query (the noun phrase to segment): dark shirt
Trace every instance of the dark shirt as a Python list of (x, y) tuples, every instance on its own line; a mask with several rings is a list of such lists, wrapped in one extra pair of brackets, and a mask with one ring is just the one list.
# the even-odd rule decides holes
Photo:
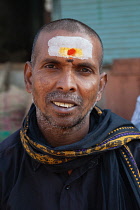
[[(134, 138), (133, 140), (127, 144), (131, 151), (126, 155), (122, 156), (122, 151), (124, 152), (125, 147), (121, 148), (121, 147), (116, 148), (114, 144), (114, 149), (90, 154), (90, 155), (78, 157), (78, 156), (72, 160), (56, 166), (55, 164), (51, 165), (39, 162), (27, 153), (21, 141), (19, 131), (17, 131), (0, 144), (0, 210), (82, 210), (140, 210), (140, 194), (138, 186), (139, 179), (137, 169), (135, 162), (140, 170), (140, 160), (139, 156), (140, 152), (140, 141)], [(89, 133), (84, 139), (74, 144), (61, 146), (60, 151), (88, 148), (96, 144), (104, 142), (108, 141), (113, 138), (123, 137), (124, 131), (128, 126), (127, 134), (128, 135), (133, 134), (140, 139), (140, 133), (135, 129), (130, 132), (131, 124), (127, 121), (106, 110), (100, 117), (96, 115), (96, 110), (92, 110)], [(40, 132), (36, 122), (36, 116), (34, 112), (34, 106), (31, 110), (28, 135), (34, 142), (44, 144), (45, 146), (46, 142)], [(115, 134), (107, 134), (115, 128)], [(69, 175), (68, 170), (72, 169), (72, 173)], [(32, 148), (35, 153), (38, 148)], [(41, 150), (37, 153), (43, 154)], [(59, 148), (54, 148), (55, 152)], [(125, 127), (120, 127), (122, 125)]]
[[(105, 205), (106, 201), (104, 202), (105, 198), (103, 194), (104, 187), (102, 185), (102, 175), (101, 171), (104, 170), (104, 177), (108, 169), (103, 167), (103, 163), (104, 155), (91, 158), (87, 163), (76, 169), (74, 169), (70, 176), (67, 171), (59, 173), (58, 172), (54, 172), (48, 168), (45, 164), (41, 164), (32, 159), (26, 152), (23, 148), (20, 139), (19, 135), (19, 131), (18, 131), (1, 144), (0, 159), (0, 210), (63, 210), (65, 209), (70, 210), (96, 210), (100, 209), (105, 210), (113, 210)], [(133, 209), (132, 202), (129, 203), (129, 199), (132, 200), (131, 193), (127, 198), (128, 200), (127, 205), (123, 208), (119, 208), (119, 207), (115, 200), (111, 201), (114, 203), (114, 210), (125, 210), (123, 209), (131, 210)], [(135, 148), (135, 142), (133, 142), (133, 147), (132, 149), (136, 159), (137, 153), (140, 149), (140, 146), (137, 151)], [(109, 151), (108, 155), (113, 153), (115, 151)], [(120, 183), (116, 183), (119, 187)], [(108, 187), (112, 187), (113, 189), (113, 185)], [(116, 181), (114, 179), (114, 184)]]

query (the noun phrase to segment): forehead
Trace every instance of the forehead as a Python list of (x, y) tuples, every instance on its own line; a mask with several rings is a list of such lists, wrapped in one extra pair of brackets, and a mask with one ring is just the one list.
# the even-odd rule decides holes
[(93, 36), (92, 37), (86, 34), (77, 32), (74, 33), (62, 30), (54, 30), (56, 31), (48, 32), (44, 32), (46, 31), (41, 32), (39, 36), (37, 42), (36, 47), (37, 52), (42, 53), (46, 52), (49, 56), (65, 57), (67, 58), (72, 57), (81, 59), (85, 59), (92, 58), (96, 55), (96, 57), (100, 57), (102, 52), (101, 45), (97, 37)]

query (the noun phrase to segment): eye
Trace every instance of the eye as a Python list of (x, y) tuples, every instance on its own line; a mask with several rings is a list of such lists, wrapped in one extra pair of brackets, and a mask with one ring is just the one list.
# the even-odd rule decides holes
[(46, 64), (45, 63), (44, 68), (52, 69), (56, 69), (56, 66), (53, 64)]
[(92, 70), (86, 67), (85, 67), (80, 70), (83, 72), (92, 72)]
[(87, 67), (81, 67), (79, 70), (79, 72), (85, 75), (91, 74), (93, 72), (92, 69), (91, 69)]

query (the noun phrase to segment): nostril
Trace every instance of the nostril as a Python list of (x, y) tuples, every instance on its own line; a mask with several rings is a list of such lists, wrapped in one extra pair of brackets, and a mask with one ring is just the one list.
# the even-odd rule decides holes
[(70, 88), (70, 91), (74, 91), (75, 89), (74, 88)]

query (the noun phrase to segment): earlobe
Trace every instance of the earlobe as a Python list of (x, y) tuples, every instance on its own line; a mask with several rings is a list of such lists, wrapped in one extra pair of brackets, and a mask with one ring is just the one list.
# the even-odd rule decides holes
[(97, 97), (97, 102), (101, 99), (103, 91), (104, 90), (107, 83), (107, 75), (104, 71), (100, 76), (100, 80), (99, 91)]
[(30, 93), (32, 92), (32, 67), (30, 62), (28, 62), (30, 61), (26, 62), (24, 70), (24, 79), (27, 92)]

